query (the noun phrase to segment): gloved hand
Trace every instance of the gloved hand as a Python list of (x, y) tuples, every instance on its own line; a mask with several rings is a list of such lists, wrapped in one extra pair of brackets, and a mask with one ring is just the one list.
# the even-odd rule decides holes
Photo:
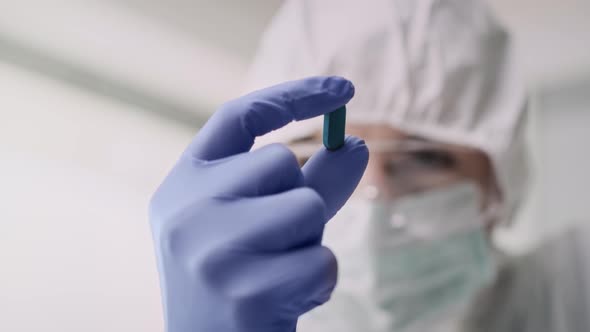
[(338, 77), (315, 77), (297, 81), (289, 82), (255, 92), (227, 103), (209, 120), (186, 150), (150, 201), (150, 216), (160, 275), (167, 332), (295, 332), (298, 316), (327, 301), (336, 283), (337, 271), (336, 261), (329, 249), (320, 246), (324, 225), (346, 201), (360, 180), (368, 160), (368, 151), (363, 141), (349, 136), (341, 149), (333, 152), (322, 149), (301, 169), (292, 153), (283, 145), (274, 144), (249, 152), (256, 137), (283, 126), (292, 121), (313, 117), (336, 109), (351, 100), (355, 89), (349, 81)]

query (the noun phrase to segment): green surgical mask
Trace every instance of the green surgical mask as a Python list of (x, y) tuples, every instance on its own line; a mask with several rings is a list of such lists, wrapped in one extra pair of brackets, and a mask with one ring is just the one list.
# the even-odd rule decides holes
[(495, 274), (495, 266), (485, 232), (479, 206), (479, 191), (473, 183), (461, 183), (454, 185), (399, 199), (394, 202), (367, 200), (352, 201), (328, 224), (325, 235), (325, 244), (333, 250), (338, 258), (340, 267), (339, 282), (330, 302), (302, 319), (301, 326), (310, 325), (302, 332), (324, 330), (380, 332), (391, 331), (421, 331), (441, 320), (460, 313), (480, 290), (491, 282)]

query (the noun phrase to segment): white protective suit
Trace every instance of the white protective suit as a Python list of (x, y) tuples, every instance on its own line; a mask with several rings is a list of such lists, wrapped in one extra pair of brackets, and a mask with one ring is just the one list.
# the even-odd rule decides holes
[[(496, 183), (501, 196), (498, 203), (502, 221), (509, 221), (525, 197), (528, 177), (525, 136), (527, 113), (527, 100), (518, 72), (509, 38), (484, 4), (476, 0), (373, 0), (369, 1), (343, 0), (287, 0), (279, 11), (264, 36), (248, 81), (248, 91), (285, 81), (315, 75), (339, 75), (350, 79), (356, 86), (355, 98), (348, 104), (348, 122), (370, 124), (384, 124), (437, 141), (473, 147), (486, 153), (493, 166)], [(587, 298), (589, 291), (584, 282), (588, 272), (581, 260), (586, 244), (583, 232), (565, 234), (525, 257), (502, 257), (499, 272), (493, 285), (484, 291), (461, 317), (451, 317), (451, 323), (433, 327), (427, 331), (559, 332), (590, 331)], [(288, 142), (308, 135), (322, 127), (318, 118), (292, 124), (263, 138), (264, 143), (273, 141)], [(300, 332), (316, 331), (303, 324)], [(347, 260), (334, 250), (340, 261)], [(327, 233), (327, 246), (331, 248), (330, 237)]]

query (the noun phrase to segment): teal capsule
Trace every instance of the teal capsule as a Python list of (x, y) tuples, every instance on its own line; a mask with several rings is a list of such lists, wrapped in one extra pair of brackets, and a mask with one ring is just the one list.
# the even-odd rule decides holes
[(336, 150), (344, 145), (345, 136), (346, 114), (346, 106), (343, 106), (332, 112), (328, 113), (324, 115), (323, 138), (323, 143), (325, 147), (329, 150)]

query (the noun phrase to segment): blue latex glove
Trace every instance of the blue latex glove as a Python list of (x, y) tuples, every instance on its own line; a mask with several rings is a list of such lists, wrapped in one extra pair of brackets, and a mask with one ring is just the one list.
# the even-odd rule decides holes
[(281, 127), (294, 120), (306, 119), (334, 110), (348, 102), (355, 92), (351, 82), (339, 77), (314, 77), (298, 81), (289, 82), (255, 92), (227, 103), (209, 120), (186, 150), (152, 198), (150, 205), (150, 217), (159, 267), (167, 330), (171, 332), (295, 332), (298, 317), (329, 299), (337, 279), (337, 263), (330, 250), (320, 245), (324, 225), (345, 202), (358, 184), (368, 160), (368, 151), (363, 141), (349, 136), (344, 146), (333, 153), (322, 148), (301, 170), (292, 152), (282, 145), (274, 144), (249, 152), (256, 137)]

